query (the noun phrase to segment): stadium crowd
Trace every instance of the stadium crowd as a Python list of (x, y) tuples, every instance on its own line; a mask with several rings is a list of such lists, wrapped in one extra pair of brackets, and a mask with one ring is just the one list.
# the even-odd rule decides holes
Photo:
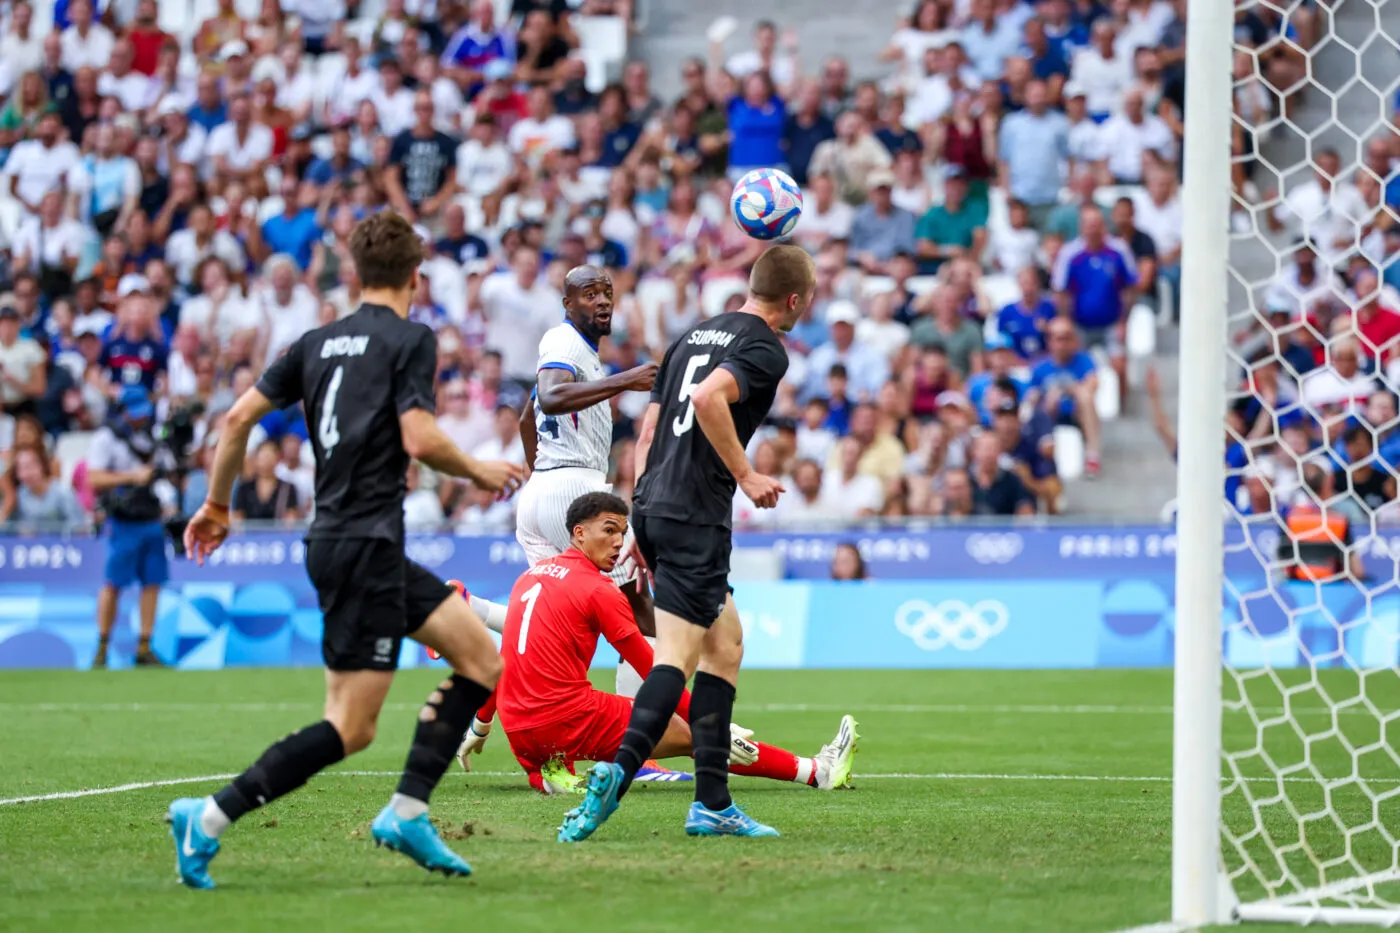
[[(707, 56), (681, 62), (679, 99), (659, 99), (645, 62), (626, 61), (617, 83), (592, 91), (576, 25), (581, 17), (630, 16), (627, 0), (516, 0), (505, 18), (491, 0), (266, 1), (252, 20), (227, 0), (186, 41), (160, 31), (156, 0), (57, 0), (52, 32), (40, 32), (28, 0), (12, 0), (0, 32), (0, 151), (12, 225), (0, 224), (0, 450), (5, 451), (0, 518), (22, 526), (85, 521), (99, 505), (86, 479), (89, 432), (122, 431), (151, 404), (159, 437), (182, 461), (153, 479), (171, 513), (197, 506), (221, 415), (269, 362), (307, 330), (355, 310), (358, 292), (346, 240), (357, 219), (390, 208), (412, 219), (431, 248), (413, 317), (438, 333), (440, 423), (459, 446), (484, 458), (523, 458), (517, 415), (528, 399), (541, 334), (560, 319), (563, 272), (586, 261), (611, 270), (620, 304), (604, 361), (617, 371), (654, 358), (695, 321), (741, 303), (746, 271), (763, 248), (727, 219), (731, 183), (751, 167), (783, 166), (805, 190), (805, 212), (793, 238), (814, 254), (819, 286), (810, 312), (787, 339), (792, 365), (772, 415), (749, 451), (760, 471), (791, 478), (779, 509), (761, 513), (739, 497), (736, 524), (785, 527), (877, 517), (1011, 515), (1058, 511), (1062, 495), (1053, 440), (1058, 424), (1082, 431), (1086, 477), (1099, 473), (1101, 375), (1126, 392), (1124, 329), (1135, 305), (1165, 315), (1180, 277), (1182, 211), (1178, 180), (1184, 98), (1184, 0), (921, 0), (903, 17), (879, 61), (805, 60), (794, 33), (760, 21), (746, 38), (716, 24)], [(1319, 158), (1316, 182), (1285, 192), (1269, 221), (1305, 237), (1246, 338), (1252, 391), (1241, 396), (1239, 439), (1264, 437), (1259, 417), (1295, 401), (1380, 411), (1368, 381), (1391, 358), (1374, 341), (1400, 335), (1400, 319), (1383, 305), (1400, 267), (1374, 272), (1400, 245), (1385, 206), (1400, 203), (1400, 136), (1372, 140), (1353, 180)], [(1237, 73), (1234, 177), (1241, 224), (1262, 195), (1252, 178), (1256, 135), (1292, 102), (1274, 89), (1294, 86), (1319, 25), (1305, 4), (1286, 23), (1270, 5), (1239, 4)], [(233, 507), (236, 519), (290, 523), (305, 517), (313, 482), (304, 416), (288, 409), (262, 423)], [(415, 466), (408, 475), (410, 527), (508, 531), (512, 506)], [(632, 489), (632, 437), (646, 394), (615, 398), (614, 484), (625, 495)], [(1241, 504), (1258, 508), (1263, 468), (1240, 465)], [(1282, 446), (1322, 444), (1313, 428)], [(1338, 300), (1349, 287), (1362, 303), (1353, 314)], [(1360, 327), (1361, 343), (1326, 336)], [(1346, 250), (1364, 216), (1362, 249)]]

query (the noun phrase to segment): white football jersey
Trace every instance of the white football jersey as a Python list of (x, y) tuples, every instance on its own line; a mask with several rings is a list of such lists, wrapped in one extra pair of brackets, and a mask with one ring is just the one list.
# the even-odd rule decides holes
[[(536, 396), (532, 399), (538, 438), (535, 471), (570, 467), (581, 467), (607, 474), (613, 426), (609, 401), (603, 401), (577, 413), (546, 416)], [(571, 323), (565, 321), (546, 332), (539, 345), (538, 371), (554, 368), (569, 370), (581, 382), (597, 381), (607, 376), (596, 349)]]

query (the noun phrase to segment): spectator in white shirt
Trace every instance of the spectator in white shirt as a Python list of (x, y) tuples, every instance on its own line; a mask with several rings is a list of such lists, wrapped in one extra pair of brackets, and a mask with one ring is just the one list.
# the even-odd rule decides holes
[(1291, 232), (1307, 238), (1316, 246), (1319, 255), (1330, 265), (1340, 252), (1355, 239), (1357, 225), (1367, 220), (1368, 211), (1364, 199), (1353, 185), (1341, 180), (1341, 159), (1335, 149), (1320, 150), (1313, 158), (1314, 170), (1313, 177), (1299, 184), (1286, 186), (1283, 200), (1271, 216), (1270, 224), (1276, 230), (1288, 226)]
[(490, 411), (472, 404), (470, 387), (462, 379), (453, 379), (443, 390), (443, 404), (437, 418), (438, 427), (462, 450), (473, 450), (491, 438), (494, 428), (493, 415)]
[(812, 176), (807, 195), (804, 199), (804, 210), (801, 220), (793, 234), (793, 240), (813, 254), (828, 240), (836, 238), (848, 238), (855, 212), (852, 206), (835, 197), (835, 185), (830, 175), (824, 173)]
[(43, 62), (43, 35), (33, 28), (33, 8), (27, 0), (20, 0), (12, 6), (9, 27), (0, 39), (0, 62), (7, 63), (12, 75), (18, 76), (39, 69)]
[(75, 270), (89, 238), (89, 232), (83, 225), (64, 216), (62, 194), (54, 189), (41, 198), (38, 212), (22, 223), (15, 235), (12, 250), (16, 269), (34, 272), (42, 278), (44, 270), (61, 270), (71, 277)]
[(426, 489), (421, 486), (421, 467), (417, 461), (412, 461), (408, 467), (406, 484), (407, 492), (404, 499), (404, 529), (413, 532), (431, 532), (439, 530), (445, 519), (440, 497), (434, 490)]
[(187, 287), (192, 283), (198, 266), (208, 257), (215, 256), (222, 260), (229, 269), (242, 269), (245, 259), (243, 249), (228, 231), (216, 230), (211, 209), (206, 204), (197, 203), (189, 210), (187, 227), (171, 235), (166, 244), (166, 259), (179, 282)]
[(904, 116), (904, 127), (916, 131), (927, 124), (936, 123), (950, 111), (958, 94), (975, 90), (981, 85), (981, 80), (974, 69), (964, 64), (960, 47), (955, 42), (931, 47), (924, 54), (923, 75), (914, 86), (912, 94), (906, 105)]
[(274, 145), (273, 132), (265, 125), (253, 122), (251, 101), (248, 95), (240, 93), (234, 96), (229, 103), (227, 122), (219, 125), (210, 133), (207, 150), (216, 174), (231, 180), (245, 180), (263, 172), (272, 156)]
[(1065, 103), (1065, 114), (1070, 124), (1067, 146), (1071, 176), (1081, 168), (1104, 161), (1105, 156), (1101, 143), (1100, 126), (1088, 115), (1085, 90), (1074, 82), (1066, 82), (1063, 92)]
[(276, 254), (264, 264), (263, 270), (267, 280), (257, 295), (259, 310), (265, 321), (263, 332), (267, 341), (265, 357), (269, 364), (280, 356), (283, 351), (308, 331), (317, 326), (320, 302), (307, 286), (298, 281), (298, 268), (293, 258), (285, 254)]
[(387, 54), (380, 57), (378, 68), (380, 85), (370, 96), (379, 120), (379, 128), (382, 134), (391, 138), (412, 127), (415, 121), (414, 106), (414, 91), (405, 86), (401, 64), (393, 57)]
[(1175, 173), (1171, 170), (1158, 168), (1147, 173), (1145, 190), (1134, 192), (1133, 196), (1136, 226), (1151, 237), (1157, 249), (1158, 274), (1171, 283), (1175, 296), (1180, 294), (1181, 268), (1181, 249), (1184, 218), (1180, 195), (1177, 189)]
[(781, 89), (789, 88), (796, 74), (795, 51), (795, 41), (789, 38), (784, 53), (777, 53), (777, 28), (771, 20), (760, 20), (755, 25), (753, 31), (754, 48), (730, 56), (726, 62), (725, 69), (729, 74), (741, 81), (750, 74), (762, 70), (767, 71), (772, 81)]
[(1124, 185), (1140, 185), (1148, 168), (1168, 166), (1174, 162), (1176, 154), (1176, 140), (1169, 127), (1160, 117), (1145, 112), (1142, 88), (1134, 86), (1123, 95), (1121, 112), (1107, 120), (1101, 127), (1100, 144), (1102, 148), (1107, 176), (1104, 181)]
[(856, 324), (856, 339), (862, 344), (872, 347), (892, 363), (909, 342), (910, 332), (907, 325), (894, 320), (895, 304), (894, 291), (877, 293), (870, 299), (866, 316)]
[(835, 523), (843, 518), (842, 511), (823, 495), (823, 470), (819, 462), (809, 458), (799, 459), (793, 469), (791, 491), (780, 499), (774, 517), (776, 526), (785, 529), (791, 529)]
[(1272, 308), (1287, 309), (1295, 319), (1317, 316), (1330, 318), (1330, 313), (1319, 314), (1320, 306), (1340, 305), (1344, 289), (1343, 281), (1332, 268), (1319, 262), (1317, 253), (1309, 241), (1302, 240), (1296, 246), (1291, 260), (1283, 266), (1266, 290), (1262, 306)]
[(524, 463), (525, 453), (519, 427), (519, 411), (506, 401), (498, 401), (495, 411), (492, 436), (475, 448), (472, 453), (473, 457), (484, 460), (503, 460), (515, 463)]
[(488, 113), (478, 114), (469, 132), (467, 140), (458, 147), (456, 163), (457, 183), (468, 195), (477, 198), (485, 197), (498, 189), (511, 174), (513, 164), (509, 148), (502, 142), (494, 116)]
[(198, 296), (185, 300), (180, 309), (179, 326), (192, 328), (198, 332), (202, 340), (220, 349), (225, 348), (236, 334), (255, 332), (262, 322), (261, 314), (253, 304), (245, 299), (239, 286), (232, 281), (228, 267), (219, 256), (206, 256), (198, 269), (198, 276), (202, 291)]
[(511, 269), (480, 280), (478, 302), (487, 323), (486, 345), (501, 352), (503, 375), (523, 384), (534, 383), (539, 344), (545, 332), (560, 321), (562, 313), (561, 296), (540, 277), (540, 257), (536, 249), (520, 245), (511, 256)]
[(1361, 370), (1362, 351), (1356, 338), (1348, 335), (1333, 338), (1328, 346), (1328, 357), (1332, 366), (1321, 366), (1306, 375), (1301, 384), (1301, 397), (1304, 404), (1314, 416), (1338, 412), (1360, 413), (1376, 387), (1374, 379)]
[(332, 125), (352, 120), (357, 114), (362, 103), (367, 100), (373, 100), (382, 87), (379, 71), (363, 68), (360, 41), (352, 36), (344, 40), (343, 48), (347, 63), (346, 69), (333, 76), (326, 94), (326, 112), (327, 122)]
[(62, 34), (61, 40), (63, 52), (62, 59), (63, 67), (71, 73), (83, 67), (89, 67), (100, 71), (106, 67), (111, 56), (115, 40), (112, 33), (105, 27), (94, 21), (92, 0), (72, 0), (68, 11), (71, 24)]
[(58, 114), (51, 112), (40, 116), (35, 129), (35, 138), (19, 142), (11, 150), (3, 170), (9, 178), (9, 191), (30, 214), (38, 212), (41, 199), (49, 192), (61, 188), (71, 170), (80, 160), (80, 152), (76, 145), (60, 138), (62, 123)]
[(1040, 233), (1031, 226), (1030, 210), (1023, 201), (1011, 200), (1008, 207), (1009, 226), (998, 226), (990, 233), (989, 248), (994, 266), (1002, 272), (1013, 275), (1036, 262), (1041, 243)]
[(875, 476), (857, 472), (863, 452), (859, 441), (849, 436), (838, 442), (839, 469), (828, 469), (825, 473), (821, 489), (821, 502), (841, 518), (847, 521), (877, 515), (884, 504), (884, 494), (880, 480)]
[(134, 50), (130, 41), (124, 38), (114, 41), (110, 56), (98, 80), (98, 93), (104, 97), (114, 97), (120, 102), (124, 111), (135, 113), (147, 106), (152, 78), (133, 70)]
[(554, 112), (553, 98), (547, 87), (539, 86), (531, 89), (528, 98), (528, 116), (516, 122), (508, 134), (508, 144), (511, 152), (523, 158), (531, 165), (538, 165), (548, 154), (572, 146), (576, 140), (572, 122), (567, 118)]
[(812, 352), (808, 358), (808, 368), (805, 393), (808, 398), (826, 393), (828, 376), (835, 363), (843, 363), (848, 374), (850, 393), (853, 400), (872, 400), (888, 378), (890, 369), (888, 361), (878, 350), (856, 339), (856, 326), (861, 317), (854, 303), (846, 300), (832, 301), (826, 310), (826, 321), (829, 327), (830, 339)]
[(1095, 120), (1100, 122), (1119, 109), (1122, 97), (1132, 82), (1132, 58), (1116, 53), (1115, 46), (1116, 33), (1110, 18), (1104, 17), (1095, 21), (1091, 34), (1091, 45), (1078, 51), (1074, 56), (1071, 66), (1070, 80), (1085, 91), (1088, 112)]

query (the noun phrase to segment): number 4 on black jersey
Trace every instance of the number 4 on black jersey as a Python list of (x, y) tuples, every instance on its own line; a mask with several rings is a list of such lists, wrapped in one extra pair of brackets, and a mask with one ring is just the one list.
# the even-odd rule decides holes
[(768, 413), (788, 365), (787, 353), (775, 333), (762, 318), (749, 313), (729, 312), (696, 327), (676, 341), (667, 352), (651, 394), (651, 401), (659, 405), (659, 414), (645, 470), (635, 494), (636, 510), (647, 515), (705, 525), (730, 526), (737, 482), (696, 423), (691, 394), (717, 367), (730, 371), (739, 386), (739, 400), (729, 406), (741, 444), (746, 445)]
[(388, 307), (366, 304), (351, 316), (303, 335), (264, 373), (256, 388), (279, 409), (303, 401), (316, 464), (315, 517), (307, 538), (325, 537), (403, 539), (403, 503), (409, 459), (403, 445), (398, 416), (414, 408), (435, 413), (436, 342), (429, 327), (401, 319)]

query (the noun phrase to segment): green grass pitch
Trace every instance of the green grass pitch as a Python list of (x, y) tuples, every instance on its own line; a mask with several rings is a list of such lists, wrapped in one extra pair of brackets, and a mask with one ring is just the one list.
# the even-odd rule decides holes
[[(1109, 931), (1165, 920), (1169, 913), (1171, 671), (1011, 672), (744, 672), (735, 717), (764, 740), (809, 755), (833, 734), (840, 712), (854, 713), (862, 734), (853, 791), (831, 793), (736, 777), (735, 798), (752, 814), (782, 830), (777, 840), (694, 840), (682, 833), (688, 786), (639, 786), (594, 841), (570, 848), (553, 841), (568, 800), (531, 793), (497, 733), (473, 776), (452, 768), (433, 799), (433, 814), (476, 870), (470, 879), (442, 879), (370, 844), (367, 825), (392, 791), (417, 708), (438, 674), (420, 670), (399, 675), (373, 748), (232, 828), (212, 869), (220, 890), (194, 893), (177, 886), (163, 810), (174, 796), (208, 794), (220, 780), (0, 805), (0, 931), (286, 930), (711, 931), (719, 929), (985, 931)], [(319, 671), (249, 670), (214, 672), (0, 673), (0, 799), (232, 773), (250, 763), (270, 741), (317, 718), (323, 685)]]

